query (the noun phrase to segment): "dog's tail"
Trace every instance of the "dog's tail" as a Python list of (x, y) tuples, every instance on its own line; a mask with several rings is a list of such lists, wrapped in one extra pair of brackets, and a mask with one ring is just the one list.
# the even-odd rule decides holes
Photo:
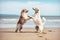
[(46, 22), (46, 18), (45, 17), (42, 18), (43, 20), (42, 24), (43, 22), (43, 26)]

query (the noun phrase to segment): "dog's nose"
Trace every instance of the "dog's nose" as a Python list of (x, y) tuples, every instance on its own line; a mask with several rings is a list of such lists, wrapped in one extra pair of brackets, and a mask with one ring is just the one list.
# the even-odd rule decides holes
[(28, 12), (28, 11), (29, 10), (25, 11)]
[(31, 9), (36, 10), (34, 8)]

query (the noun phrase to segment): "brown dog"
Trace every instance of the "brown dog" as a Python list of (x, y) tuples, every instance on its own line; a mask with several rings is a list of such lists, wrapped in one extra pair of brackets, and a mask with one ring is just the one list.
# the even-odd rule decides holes
[(15, 31), (16, 33), (19, 29), (19, 33), (20, 31), (21, 33), (22, 25), (28, 20), (32, 18), (28, 16), (27, 15), (28, 10), (27, 9), (23, 9), (21, 12), (21, 15), (18, 22), (17, 23), (17, 27)]

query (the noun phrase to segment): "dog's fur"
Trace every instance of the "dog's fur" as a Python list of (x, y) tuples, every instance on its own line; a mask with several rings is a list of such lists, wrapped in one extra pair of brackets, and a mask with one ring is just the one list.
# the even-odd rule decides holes
[(28, 9), (27, 11), (27, 9), (23, 9), (21, 12), (21, 15), (17, 23), (17, 27), (15, 31), (16, 33), (19, 29), (19, 32), (21, 32), (22, 27), (25, 22), (31, 18), (32, 17), (27, 16)]
[(39, 9), (37, 8), (32, 8), (35, 12), (34, 16), (32, 18), (36, 25), (36, 29), (38, 33), (38, 28), (42, 34), (44, 28), (43, 25), (45, 24), (46, 20), (43, 16), (43, 23), (39, 12)]

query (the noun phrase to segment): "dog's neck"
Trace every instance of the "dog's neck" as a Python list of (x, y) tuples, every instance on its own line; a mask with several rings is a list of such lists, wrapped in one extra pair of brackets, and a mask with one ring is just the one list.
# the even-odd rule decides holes
[(40, 13), (38, 12), (39, 13), (35, 13), (35, 16), (40, 18)]
[(21, 15), (24, 19), (28, 19), (26, 18), (28, 17), (26, 13), (22, 13)]
[(35, 13), (39, 13), (39, 11), (35, 11)]

